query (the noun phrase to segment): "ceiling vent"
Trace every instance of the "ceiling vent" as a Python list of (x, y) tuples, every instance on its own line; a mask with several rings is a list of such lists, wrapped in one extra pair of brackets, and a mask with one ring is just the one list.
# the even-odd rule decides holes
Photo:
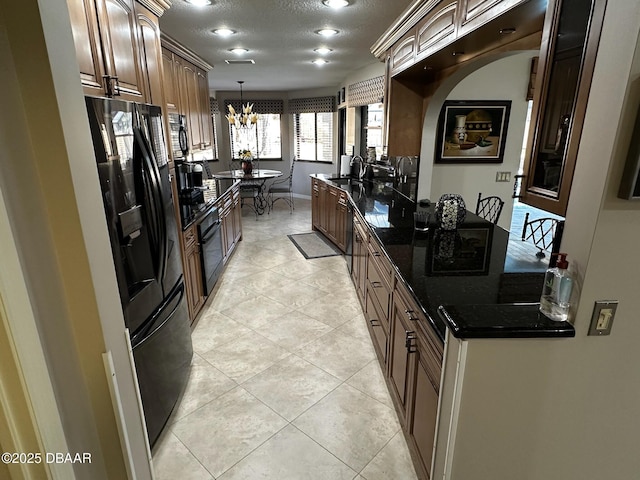
[(230, 65), (248, 65), (255, 64), (255, 61), (252, 59), (226, 59), (225, 62), (226, 63)]

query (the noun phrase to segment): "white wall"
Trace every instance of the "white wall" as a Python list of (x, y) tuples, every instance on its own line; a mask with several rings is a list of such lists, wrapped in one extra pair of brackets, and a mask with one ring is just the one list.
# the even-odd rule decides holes
[[(443, 193), (457, 193), (462, 195), (469, 210), (474, 210), (479, 192), (484, 196), (497, 195), (506, 202), (498, 225), (509, 230), (513, 204), (512, 196), (513, 182), (495, 182), (497, 172), (510, 172), (512, 180), (519, 167), (528, 104), (525, 98), (530, 75), (530, 60), (538, 52), (521, 52), (497, 60), (470, 73), (468, 69), (458, 72), (444, 82), (430, 103), (425, 116), (419, 178), (419, 198), (429, 198), (435, 202)], [(437, 124), (444, 97), (447, 100), (512, 100), (503, 163), (470, 165), (466, 164), (433, 164), (435, 148)], [(461, 79), (461, 74), (468, 75)]]

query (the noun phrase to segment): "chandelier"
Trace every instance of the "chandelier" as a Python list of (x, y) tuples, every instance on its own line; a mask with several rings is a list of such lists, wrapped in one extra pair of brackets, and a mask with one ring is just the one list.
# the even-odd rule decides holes
[(230, 103), (228, 107), (229, 112), (226, 117), (230, 125), (234, 126), (238, 129), (248, 128), (257, 123), (258, 118), (258, 114), (253, 111), (253, 104), (243, 104), (242, 87), (244, 81), (238, 81), (240, 88), (240, 101), (242, 112), (238, 114)]

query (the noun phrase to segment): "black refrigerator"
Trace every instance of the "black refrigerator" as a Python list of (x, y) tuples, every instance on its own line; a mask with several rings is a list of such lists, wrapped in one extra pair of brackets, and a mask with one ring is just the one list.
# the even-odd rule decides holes
[(187, 382), (192, 356), (192, 345), (179, 245), (168, 166), (168, 156), (160, 107), (95, 97), (86, 97), (86, 104), (95, 152), (103, 200), (125, 324), (129, 330), (138, 381), (149, 439), (151, 446), (155, 444)]

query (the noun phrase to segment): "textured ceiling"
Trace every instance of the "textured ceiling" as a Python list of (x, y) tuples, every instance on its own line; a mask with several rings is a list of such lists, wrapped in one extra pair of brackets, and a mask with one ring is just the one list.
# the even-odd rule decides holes
[[(211, 6), (199, 7), (187, 3), (183, 0), (173, 0), (171, 8), (160, 18), (161, 30), (199, 55), (214, 67), (208, 76), (211, 90), (233, 90), (238, 88), (237, 80), (245, 80), (244, 89), (248, 91), (284, 91), (339, 86), (349, 73), (377, 61), (370, 51), (371, 46), (414, 0), (351, 0), (349, 7), (335, 10), (326, 6), (319, 0), (212, 0)], [(330, 62), (320, 67), (310, 62), (320, 56), (312, 50), (324, 46), (334, 50), (323, 57)], [(222, 27), (236, 30), (236, 34), (225, 39), (213, 34), (211, 30)], [(325, 38), (313, 32), (323, 28), (335, 28), (341, 33), (330, 38)], [(224, 59), (254, 59), (256, 65), (227, 65)], [(236, 47), (248, 48), (249, 52), (240, 57), (228, 50)]]

